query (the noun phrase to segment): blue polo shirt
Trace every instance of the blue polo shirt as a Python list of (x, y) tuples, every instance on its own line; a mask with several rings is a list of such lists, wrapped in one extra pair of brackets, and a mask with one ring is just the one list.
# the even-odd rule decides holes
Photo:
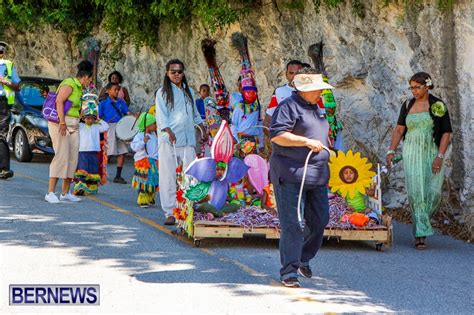
[[(110, 97), (106, 97), (108, 98), (100, 102), (99, 107), (99, 117), (108, 123), (117, 123), (125, 114), (126, 116), (129, 111), (128, 107), (124, 100), (118, 98), (114, 102)], [(114, 108), (113, 103), (117, 107), (118, 111)]]
[[(329, 141), (328, 137), (329, 125), (324, 115), (317, 105), (312, 105), (308, 103), (300, 96), (293, 92), (292, 96), (287, 98), (279, 104), (273, 115), (270, 130), (270, 137), (272, 138), (279, 135), (284, 132), (288, 132), (309, 138), (318, 140), (324, 145), (329, 147)], [(310, 150), (306, 147), (287, 147), (281, 146), (272, 142), (273, 151), (270, 160), (270, 174), (272, 182), (301, 183), (306, 158)], [(312, 154), (309, 161), (307, 172), (305, 180), (305, 185), (327, 185), (329, 178), (329, 154), (325, 149), (320, 152)]]
[(206, 118), (205, 107), (204, 100), (201, 98), (197, 98), (195, 102), (196, 103), (196, 107), (202, 119), (205, 120)]

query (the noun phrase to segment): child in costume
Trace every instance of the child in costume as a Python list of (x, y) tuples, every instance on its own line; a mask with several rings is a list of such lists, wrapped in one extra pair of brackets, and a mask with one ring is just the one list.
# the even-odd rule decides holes
[[(333, 94), (331, 90), (323, 90), (321, 97), (323, 101), (324, 106), (326, 114), (326, 118), (328, 122), (330, 127), (329, 134), (329, 138), (333, 146), (336, 151), (341, 151), (346, 152), (343, 144), (343, 137), (342, 132), (343, 128), (343, 124), (337, 119), (336, 114), (337, 105), (334, 99)], [(328, 81), (326, 77), (323, 78), (326, 83)]]
[(260, 107), (257, 100), (249, 104), (245, 102), (243, 97), (238, 103), (234, 110), (232, 117), (231, 131), (237, 143), (236, 148), (236, 156), (243, 158), (250, 154), (257, 153), (257, 151), (263, 144), (263, 130), (261, 126), (260, 113)]
[(100, 140), (100, 134), (106, 132), (109, 128), (108, 124), (102, 120), (97, 121), (98, 110), (96, 101), (92, 96), (91, 98), (82, 101), (82, 120), (84, 121), (79, 124), (80, 145), (79, 146), (79, 157), (77, 169), (75, 175), (73, 193), (76, 195), (81, 195), (96, 194), (98, 191), (98, 185), (101, 180), (99, 155), (101, 151)]
[(239, 89), (242, 97), (238, 100), (233, 112), (231, 130), (234, 137), (237, 141), (236, 150), (236, 155), (242, 158), (253, 153), (257, 153), (257, 150), (262, 147), (264, 143), (263, 138), (262, 122), (260, 114), (260, 104), (258, 98), (258, 91), (256, 86), (255, 75), (249, 58), (249, 54), (246, 36), (239, 32), (232, 33), (232, 45), (239, 51), (241, 62)]
[(360, 153), (353, 154), (350, 149), (346, 154), (339, 150), (337, 156), (330, 157), (330, 169), (331, 177), (329, 183), (332, 192), (340, 194), (346, 200), (344, 200), (357, 214), (353, 217), (360, 217), (364, 215), (367, 217), (365, 222), (372, 221), (379, 224), (381, 217), (381, 213), (377, 213), (373, 209), (366, 207), (366, 196), (373, 197), (375, 192), (372, 177), (376, 174), (371, 170), (372, 164), (367, 162), (367, 158), (361, 158)]
[(138, 119), (137, 124), (139, 131), (135, 136), (131, 144), (131, 148), (135, 153), (134, 158), (135, 172), (132, 181), (132, 186), (138, 190), (137, 204), (143, 208), (147, 208), (151, 205), (155, 205), (155, 194), (159, 188), (158, 159), (158, 140), (156, 132), (157, 128), (155, 115), (148, 113), (142, 113)]

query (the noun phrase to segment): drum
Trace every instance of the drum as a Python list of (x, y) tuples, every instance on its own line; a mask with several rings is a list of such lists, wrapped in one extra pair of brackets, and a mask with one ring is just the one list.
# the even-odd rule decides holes
[(133, 117), (135, 116), (129, 115), (128, 115), (123, 117), (122, 118), (117, 124), (116, 129), (116, 134), (117, 138), (121, 139), (121, 140), (129, 142), (133, 140), (134, 136), (138, 133), (138, 127), (136, 122), (138, 118)]

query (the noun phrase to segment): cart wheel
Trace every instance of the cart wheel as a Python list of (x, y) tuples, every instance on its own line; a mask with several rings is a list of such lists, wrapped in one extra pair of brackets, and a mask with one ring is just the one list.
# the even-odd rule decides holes
[(383, 244), (381, 243), (377, 243), (376, 246), (376, 251), (381, 251), (382, 249)]
[(201, 244), (201, 240), (194, 240), (194, 246), (196, 247), (200, 247)]

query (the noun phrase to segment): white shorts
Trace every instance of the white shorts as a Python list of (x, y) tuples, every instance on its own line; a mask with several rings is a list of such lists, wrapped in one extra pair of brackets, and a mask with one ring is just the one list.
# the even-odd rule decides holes
[(115, 156), (125, 154), (129, 152), (128, 148), (125, 142), (117, 138), (116, 133), (116, 129), (117, 123), (109, 123), (109, 127), (107, 141), (108, 146), (107, 155), (111, 156)]

